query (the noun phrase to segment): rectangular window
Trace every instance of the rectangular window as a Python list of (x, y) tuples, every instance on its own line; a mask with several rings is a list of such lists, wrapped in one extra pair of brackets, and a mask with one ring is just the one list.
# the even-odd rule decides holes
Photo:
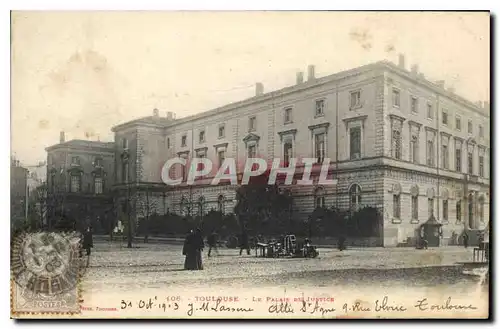
[(199, 134), (199, 143), (204, 143), (205, 141), (205, 131), (200, 131)]
[(395, 89), (393, 89), (392, 92), (392, 100), (393, 106), (398, 107), (400, 107), (400, 94), (399, 90)]
[(443, 208), (443, 221), (447, 222), (448, 220), (448, 200), (443, 200), (442, 204)]
[(414, 96), (412, 96), (410, 100), (411, 102), (411, 111), (414, 113), (418, 113), (418, 98)]
[(318, 162), (318, 163), (322, 163), (325, 156), (325, 133), (315, 134), (315, 155)]
[(122, 145), (123, 149), (128, 149), (128, 140), (125, 138), (123, 138), (122, 141)]
[(418, 196), (412, 196), (411, 203), (412, 201), (412, 219), (414, 220), (418, 220)]
[(428, 214), (429, 218), (433, 216), (434, 214), (434, 199), (432, 198), (428, 198)]
[(418, 163), (418, 137), (414, 135), (411, 140), (410, 143), (410, 161), (414, 163)]
[(128, 183), (128, 162), (124, 162), (122, 165), (122, 182), (124, 183)]
[(351, 128), (350, 129), (350, 158), (353, 159), (357, 159), (361, 158), (361, 127), (353, 127)]
[(473, 156), (472, 152), (468, 152), (468, 174), (472, 175), (473, 173)]
[(325, 102), (326, 101), (322, 99), (320, 100), (316, 100), (315, 103), (315, 116), (320, 116), (324, 115)]
[(482, 177), (484, 177), (484, 156), (480, 155), (479, 158), (479, 175)]
[(456, 204), (456, 219), (457, 223), (460, 223), (462, 219), (462, 212), (461, 201), (458, 201)]
[(393, 130), (393, 139), (394, 157), (397, 159), (401, 159), (402, 155), (402, 139), (401, 132), (398, 130)]
[(256, 129), (256, 117), (254, 116), (249, 118), (249, 131), (255, 131)]
[[(201, 159), (206, 157), (206, 155), (204, 151), (199, 151), (198, 153), (197, 151), (196, 157)], [(198, 162), (197, 165), (197, 170), (199, 171), (203, 170), (204, 166), (203, 163)]]
[(70, 186), (70, 192), (80, 192), (81, 188), (81, 176), (79, 175), (71, 175)]
[(473, 134), (473, 125), (472, 121), (468, 121), (468, 134)]
[(218, 160), (219, 168), (221, 167), (225, 159), (225, 151), (221, 150), (222, 151), (218, 151)]
[(220, 125), (218, 128), (218, 138), (224, 138), (225, 136), (225, 125)]
[(448, 169), (449, 168), (448, 157), (448, 145), (442, 145), (442, 166), (444, 169)]
[(430, 166), (434, 166), (434, 158), (435, 154), (434, 149), (434, 143), (432, 140), (428, 140), (430, 141), (427, 141), (427, 165)]
[(358, 108), (361, 106), (361, 102), (360, 91), (354, 91), (350, 93), (350, 109), (353, 109)]
[(288, 141), (284, 143), (284, 159), (283, 159), (285, 167), (286, 166), (288, 166), (291, 158), (293, 157), (292, 152), (292, 142), (290, 141)]
[(184, 134), (181, 138), (181, 146), (184, 147), (187, 145), (187, 136), (185, 135)]
[(442, 113), (442, 124), (444, 125), (448, 125), (448, 114), (446, 110), (443, 110)]
[(94, 180), (94, 190), (95, 194), (102, 194), (103, 192), (103, 179), (100, 177), (95, 177)]
[(400, 199), (400, 195), (393, 195), (393, 217), (396, 218), (400, 218), (400, 212), (401, 208)]
[(249, 145), (248, 148), (248, 158), (255, 158), (256, 156), (256, 145)]
[(432, 104), (428, 103), (427, 106), (427, 118), (429, 119), (433, 119), (433, 109)]
[(182, 159), (186, 160), (186, 164), (184, 165), (179, 164), (181, 167), (181, 176), (183, 181), (187, 181), (188, 168), (189, 164), (187, 160), (187, 156), (188, 155), (184, 154), (180, 156)]
[(284, 122), (285, 124), (293, 122), (292, 121), (292, 109), (291, 107), (289, 108), (285, 108), (284, 113)]
[(78, 156), (74, 156), (73, 158), (72, 156), (72, 164), (79, 165), (80, 163), (80, 158)]
[(461, 172), (462, 171), (461, 166), (461, 160), (462, 156), (461, 153), (461, 149), (459, 148), (458, 147), (455, 151), (455, 168), (457, 172)]
[(455, 120), (456, 122), (455, 127), (456, 125), (455, 129), (459, 131), (461, 131), (461, 118), (458, 116), (457, 115)]
[(170, 138), (167, 138), (167, 149), (170, 149)]
[(479, 125), (479, 134), (480, 138), (483, 138), (484, 136), (484, 130), (482, 125)]

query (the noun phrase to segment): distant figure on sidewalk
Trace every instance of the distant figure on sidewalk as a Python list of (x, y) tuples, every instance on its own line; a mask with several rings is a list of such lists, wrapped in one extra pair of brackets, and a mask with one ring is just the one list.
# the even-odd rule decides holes
[(218, 237), (218, 236), (215, 230), (214, 230), (208, 238), (207, 240), (209, 246), (208, 257), (212, 256), (211, 255), (211, 251), (214, 249), (218, 256), (219, 254), (217, 247)]
[(463, 243), (465, 248), (468, 248), (469, 240), (469, 239), (468, 235), (466, 231), (464, 231), (463, 238)]
[(202, 232), (198, 233), (198, 229), (195, 233), (192, 229), (187, 236), (184, 242), (183, 251), (183, 255), (186, 255), (185, 259), (184, 268), (186, 270), (202, 270), (201, 252), (203, 248), (203, 241), (200, 243), (199, 239), (202, 238), (200, 233)]
[(86, 251), (86, 255), (89, 256), (90, 256), (91, 252), (91, 248), (93, 247), (93, 237), (91, 229), (91, 227), (87, 227), (83, 235), (83, 241), (82, 246)]
[(247, 251), (247, 255), (250, 255), (250, 248), (249, 243), (247, 230), (246, 232), (245, 228), (242, 232), (241, 236), (240, 247), (240, 253), (238, 254), (242, 255), (243, 250), (246, 249)]
[(345, 247), (346, 239), (344, 235), (341, 235), (338, 240), (338, 249), (341, 251), (345, 250)]

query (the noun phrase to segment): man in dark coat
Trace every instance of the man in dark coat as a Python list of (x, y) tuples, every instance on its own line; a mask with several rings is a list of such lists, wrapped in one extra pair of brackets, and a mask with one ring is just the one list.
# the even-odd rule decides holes
[(217, 243), (218, 237), (216, 231), (214, 230), (210, 236), (208, 238), (209, 251), (208, 252), (208, 258), (209, 256), (210, 258), (212, 249), (214, 249), (217, 254), (219, 254), (217, 247)]
[(243, 230), (241, 235), (240, 248), (240, 256), (245, 248), (247, 250), (247, 254), (250, 255), (250, 249), (248, 237), (248, 234), (246, 230)]
[(89, 256), (90, 256), (91, 252), (91, 248), (93, 247), (93, 238), (91, 230), (90, 226), (89, 228), (88, 226), (83, 235), (83, 242), (82, 246), (86, 251), (86, 255)]
[(201, 254), (204, 246), (203, 239), (201, 235), (201, 231), (198, 229), (196, 232), (190, 231), (184, 242), (183, 253), (186, 257), (185, 258), (184, 269), (189, 270), (202, 270), (203, 268)]
[(468, 248), (468, 244), (469, 238), (467, 232), (464, 231), (463, 238), (463, 243), (465, 248)]

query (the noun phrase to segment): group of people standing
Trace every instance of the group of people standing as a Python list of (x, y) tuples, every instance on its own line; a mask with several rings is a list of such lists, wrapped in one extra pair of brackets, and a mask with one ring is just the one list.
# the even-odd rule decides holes
[[(200, 227), (195, 230), (191, 230), (188, 234), (184, 241), (183, 249), (182, 253), (185, 257), (184, 268), (186, 270), (203, 270), (202, 252), (205, 247), (203, 236)], [(215, 230), (208, 236), (207, 240), (209, 248), (208, 253), (208, 257), (211, 257), (213, 251), (219, 256), (219, 252), (217, 247), (218, 241), (218, 235)], [(240, 237), (240, 256), (245, 249), (247, 251), (247, 255), (250, 255), (250, 245), (248, 235), (245, 230)]]

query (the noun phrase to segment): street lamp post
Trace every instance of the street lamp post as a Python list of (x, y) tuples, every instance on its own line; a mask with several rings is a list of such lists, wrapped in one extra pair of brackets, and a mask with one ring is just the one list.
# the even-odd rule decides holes
[(126, 174), (127, 196), (127, 208), (126, 206), (127, 212), (127, 248), (132, 248), (132, 228), (130, 212), (130, 195), (129, 174), (129, 162), (128, 164), (129, 157), (128, 150), (125, 149), (122, 153), (121, 155), (122, 161), (122, 163), (127, 163), (126, 168)]

